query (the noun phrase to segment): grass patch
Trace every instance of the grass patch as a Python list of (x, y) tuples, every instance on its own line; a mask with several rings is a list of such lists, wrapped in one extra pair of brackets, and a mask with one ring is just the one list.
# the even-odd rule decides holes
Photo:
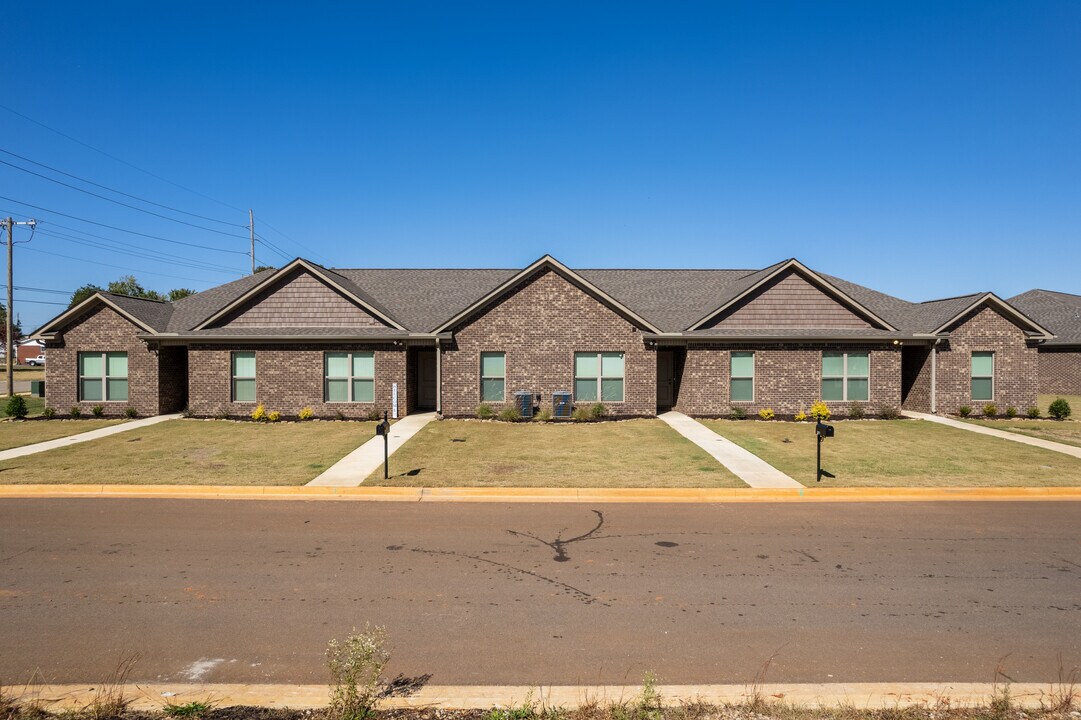
[[(37, 417), (42, 415), (45, 407), (45, 398), (23, 395), (29, 411), (28, 417)], [(6, 405), (9, 397), (5, 394), (0, 396), (0, 419), (8, 417), (4, 414), (3, 409)]]
[[(1042, 417), (1049, 417), (1049, 405), (1057, 398), (1061, 397), (1067, 400), (1075, 414), (1071, 417), (1078, 417), (1081, 412), (1081, 396), (1077, 395), (1046, 394), (1040, 394), (1038, 397), (1038, 405)], [(1025, 409), (1019, 408), (1019, 412), (1023, 413)]]
[(123, 421), (117, 419), (103, 420), (67, 420), (53, 419), (36, 421), (8, 421), (0, 422), (0, 450), (4, 450), (82, 433), (117, 424)]
[(1011, 420), (971, 420), (967, 422), (995, 429), (1013, 432), (1035, 438), (1081, 447), (1081, 421), (1073, 420), (1058, 421), (1052, 420), (1042, 420), (1015, 419)]
[(823, 442), (823, 468), (837, 477), (815, 482), (816, 437), (813, 423), (754, 423), (704, 419), (704, 424), (807, 486), (832, 487), (971, 487), (1081, 486), (1081, 460), (1059, 453), (919, 420), (836, 422), (836, 437)]
[(24, 366), (13, 368), (14, 379), (18, 381), (45, 380), (45, 369), (42, 367)]
[(374, 435), (375, 422), (319, 422), (262, 424), (213, 420), (178, 419), (161, 423), (81, 444), (57, 449), (0, 463), (0, 484), (96, 484), (297, 485), (305, 484)]
[(443, 420), (430, 423), (390, 458), (391, 479), (383, 480), (381, 467), (366, 480), (365, 484), (376, 485), (440, 487), (467, 486), (502, 487), (746, 487), (742, 482), (707, 454), (659, 420), (645, 419), (585, 424), (555, 423), (502, 423), (461, 420)]

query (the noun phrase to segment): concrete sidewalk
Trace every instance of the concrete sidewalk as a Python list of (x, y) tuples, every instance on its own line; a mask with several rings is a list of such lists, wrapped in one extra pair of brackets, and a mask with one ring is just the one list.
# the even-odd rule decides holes
[(1081, 448), (1066, 444), (1032, 437), (1007, 431), (999, 430), (935, 415), (910, 411), (902, 411), (902, 415), (910, 418), (928, 421), (971, 432), (992, 436), (1065, 454), (1081, 459)]
[[(382, 465), (384, 458), (384, 439), (378, 435), (373, 437), (306, 485), (311, 486), (340, 487), (358, 487), (374, 471)], [(435, 412), (409, 415), (390, 426), (389, 453), (393, 453), (431, 421), (437, 417)]]
[(0, 452), (0, 462), (20, 457), (89, 441), (179, 418), (181, 414), (168, 414), (125, 422), (120, 424), (78, 434), (29, 445), (9, 449)]
[(719, 435), (695, 420), (679, 412), (670, 411), (657, 416), (683, 436), (705, 451), (752, 488), (804, 488), (801, 484), (748, 451)]

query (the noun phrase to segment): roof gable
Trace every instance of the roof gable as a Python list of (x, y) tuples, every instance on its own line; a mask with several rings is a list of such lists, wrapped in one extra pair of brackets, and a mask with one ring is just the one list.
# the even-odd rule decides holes
[(582, 276), (571, 270), (549, 255), (545, 255), (519, 272), (510, 277), (489, 292), (437, 327), (433, 332), (442, 332), (450, 329), (482, 310), (491, 303), (497, 300), (509, 290), (541, 270), (550, 270), (595, 299), (634, 323), (639, 327), (656, 333), (661, 331), (633, 310), (619, 302)]
[[(759, 291), (768, 290), (777, 279), (785, 279), (794, 274), (803, 279), (808, 286), (815, 288), (825, 297), (832, 300), (851, 314), (864, 319), (867, 323), (864, 327), (895, 331), (897, 328), (868, 309), (825, 278), (811, 270), (795, 259), (791, 259), (747, 276), (743, 281), (717, 308), (690, 326), (689, 330), (699, 330), (717, 323), (726, 313), (757, 298)], [(793, 327), (793, 325), (783, 325), (780, 327)], [(763, 309), (769, 304), (762, 304)], [(850, 324), (841, 327), (852, 327)]]
[(83, 301), (52, 319), (30, 334), (31, 339), (37, 339), (45, 335), (60, 331), (97, 305), (105, 305), (146, 332), (154, 335), (166, 327), (172, 309), (170, 303), (102, 292), (96, 292)]
[(251, 327), (260, 322), (266, 327), (327, 326), (356, 327), (389, 326), (402, 331), (407, 330), (386, 312), (376, 301), (365, 294), (348, 278), (302, 259), (298, 258), (251, 287), (192, 329), (198, 330), (235, 324)]
[(973, 301), (933, 330), (931, 334), (939, 334), (945, 332), (960, 321), (971, 312), (985, 306), (991, 307), (1015, 324), (1038, 336), (1049, 339), (1055, 335), (1010, 304), (998, 297), (993, 293), (988, 292), (975, 297)]

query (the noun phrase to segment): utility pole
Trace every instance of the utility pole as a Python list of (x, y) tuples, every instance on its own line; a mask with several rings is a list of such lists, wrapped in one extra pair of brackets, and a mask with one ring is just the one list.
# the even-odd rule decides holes
[(15, 222), (11, 216), (4, 221), (7, 231), (7, 301), (5, 347), (5, 367), (7, 383), (7, 394), (9, 398), (14, 397), (13, 356), (18, 351), (14, 348), (13, 311), (13, 230), (15, 225), (26, 225), (33, 229), (36, 225), (36, 221)]
[(253, 210), (249, 208), (249, 215), (250, 243), (251, 265), (251, 271), (254, 276), (256, 266), (255, 255), (255, 244), (254, 227)]

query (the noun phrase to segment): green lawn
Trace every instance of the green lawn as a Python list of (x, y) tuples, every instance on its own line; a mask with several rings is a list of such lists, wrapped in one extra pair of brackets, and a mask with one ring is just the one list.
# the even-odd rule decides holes
[(462, 420), (443, 420), (430, 423), (390, 458), (391, 479), (383, 480), (381, 468), (366, 480), (365, 485), (444, 487), (467, 486), (502, 487), (747, 487), (711, 457), (659, 420), (643, 419), (596, 423), (509, 423)]
[(996, 429), (1013, 432), (1044, 440), (1048, 440), (1081, 447), (1081, 421), (1073, 420), (1060, 421), (1050, 420), (1015, 419), (1011, 420), (969, 420), (968, 422)]
[(81, 420), (67, 420), (54, 419), (42, 420), (16, 421), (12, 420), (0, 421), (0, 451), (95, 430), (122, 422), (118, 419), (102, 420), (95, 419)]
[[(28, 417), (36, 417), (42, 415), (45, 405), (44, 398), (34, 397), (27, 395), (22, 395), (26, 402), (29, 412)], [(0, 395), (0, 418), (7, 417), (4, 411), (8, 401), (8, 395)]]
[[(1048, 417), (1050, 404), (1057, 398), (1061, 397), (1067, 400), (1072, 410), (1071, 419), (1081, 419), (1081, 396), (1075, 395), (1044, 395), (1042, 394), (1038, 396), (1038, 404), (1042, 417)], [(1018, 408), (1019, 413), (1023, 413), (1026, 409)]]
[(374, 435), (374, 422), (319, 422), (264, 424), (215, 420), (179, 419), (129, 431), (98, 440), (36, 454), (0, 463), (0, 483), (99, 484), (300, 485), (306, 483)]
[(704, 420), (705, 424), (720, 434), (752, 452), (805, 485), (824, 487), (936, 487), (1081, 486), (1081, 460), (1059, 453), (919, 420), (875, 421), (841, 421), (834, 423), (837, 435), (823, 442), (823, 468), (837, 476), (815, 483), (816, 438), (813, 423)]

